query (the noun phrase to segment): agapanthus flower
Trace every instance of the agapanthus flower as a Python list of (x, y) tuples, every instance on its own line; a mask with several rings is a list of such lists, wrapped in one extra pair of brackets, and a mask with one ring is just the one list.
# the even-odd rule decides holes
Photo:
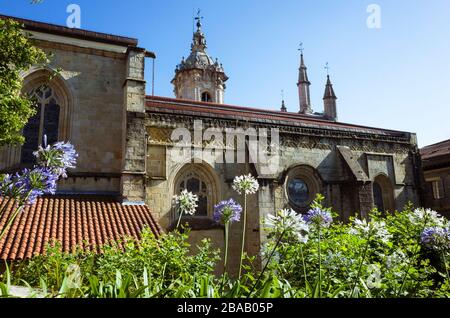
[(178, 209), (181, 214), (185, 214), (194, 215), (196, 211), (197, 208), (198, 196), (184, 189), (181, 193), (180, 195), (174, 195), (175, 203), (178, 207)]
[(425, 229), (421, 235), (421, 242), (428, 248), (434, 250), (444, 250), (450, 248), (450, 232), (448, 228), (436, 227), (430, 227)]
[(326, 227), (330, 226), (333, 220), (332, 219), (331, 213), (327, 211), (316, 207), (308, 211), (306, 215), (304, 216), (304, 220), (309, 224), (313, 224), (317, 226)]
[(390, 269), (400, 266), (403, 266), (405, 263), (407, 259), (407, 255), (402, 251), (400, 250), (396, 250), (398, 251), (395, 251), (391, 254), (386, 257), (386, 267)]
[(258, 181), (250, 174), (248, 175), (236, 176), (233, 182), (233, 189), (240, 194), (246, 194), (246, 195), (255, 193), (258, 191), (259, 187)]
[(355, 219), (353, 225), (349, 231), (350, 234), (357, 235), (363, 237), (369, 237), (372, 239), (378, 240), (387, 243), (393, 236), (387, 231), (386, 225), (384, 221), (377, 221), (373, 220), (369, 222), (365, 219), (363, 220)]
[(301, 216), (291, 209), (284, 209), (278, 211), (275, 215), (269, 214), (266, 218), (264, 223), (268, 230), (275, 233), (279, 234), (283, 233), (287, 235), (293, 236), (297, 238), (299, 242), (304, 243), (308, 242), (308, 238), (309, 226)]
[(444, 226), (444, 225), (446, 221), (439, 213), (433, 210), (429, 209), (419, 208), (421, 209), (416, 209), (411, 213), (408, 215), (409, 221), (415, 225), (423, 225), (425, 221), (426, 223), (427, 224), (431, 226), (440, 226), (440, 227)]
[(45, 140), (44, 142), (44, 147), (39, 146), (38, 150), (33, 153), (36, 158), (37, 164), (43, 167), (50, 168), (60, 177), (67, 178), (67, 168), (75, 168), (76, 160), (78, 156), (74, 148), (70, 143), (58, 142), (51, 146), (47, 145)]
[(240, 221), (240, 217), (242, 210), (242, 206), (232, 199), (219, 202), (218, 204), (214, 206), (214, 215), (213, 217), (215, 221), (224, 224), (229, 223), (236, 222)]
[(58, 177), (51, 168), (37, 167), (31, 170), (25, 168), (20, 174), (18, 173), (12, 176), (6, 175), (1, 182), (0, 187), (1, 192), (0, 195), (14, 198), (18, 200), (20, 204), (24, 203), (33, 204), (39, 196), (46, 194), (55, 194), (57, 186)]

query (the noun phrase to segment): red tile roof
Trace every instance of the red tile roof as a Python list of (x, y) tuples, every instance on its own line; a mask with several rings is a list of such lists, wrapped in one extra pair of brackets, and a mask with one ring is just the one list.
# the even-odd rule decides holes
[[(0, 260), (15, 260), (26, 259), (44, 253), (47, 245), (55, 240), (60, 241), (65, 252), (73, 251), (76, 246), (99, 252), (99, 247), (111, 240), (118, 240), (126, 236), (139, 239), (141, 230), (147, 225), (155, 235), (159, 236), (163, 232), (147, 206), (143, 205), (123, 205), (111, 197), (93, 196), (53, 196), (38, 199), (34, 205), (25, 207), (0, 241)], [(0, 210), (6, 206), (6, 211), (0, 217), (0, 229), (3, 229), (11, 214), (15, 209), (13, 200), (0, 198)]]
[(344, 123), (327, 120), (322, 116), (314, 115), (308, 115), (289, 112), (275, 111), (264, 109), (213, 103), (195, 101), (155, 96), (147, 96), (146, 106), (148, 111), (167, 113), (178, 113), (188, 115), (204, 116), (229, 119), (240, 119), (250, 121), (269, 121), (273, 123), (295, 126), (305, 126), (356, 131), (365, 133), (408, 138), (406, 132), (363, 126)]

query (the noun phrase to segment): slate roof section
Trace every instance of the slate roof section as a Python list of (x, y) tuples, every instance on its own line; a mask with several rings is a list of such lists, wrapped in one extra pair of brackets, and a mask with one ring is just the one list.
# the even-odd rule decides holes
[[(0, 241), (0, 260), (18, 260), (27, 259), (37, 255), (45, 253), (46, 246), (56, 240), (60, 241), (65, 252), (73, 251), (78, 245), (84, 249), (100, 252), (100, 247), (111, 240), (116, 241), (126, 237), (140, 238), (140, 233), (146, 225), (158, 237), (163, 231), (146, 205), (123, 205), (112, 197), (104, 196), (55, 196), (39, 198), (34, 205), (25, 207)], [(3, 229), (10, 216), (15, 210), (14, 200), (0, 198), (0, 209), (6, 206), (6, 211), (0, 215), (0, 229)]]

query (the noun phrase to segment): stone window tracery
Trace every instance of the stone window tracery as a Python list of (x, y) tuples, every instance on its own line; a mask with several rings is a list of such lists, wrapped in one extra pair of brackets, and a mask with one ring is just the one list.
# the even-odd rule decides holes
[(197, 195), (199, 199), (197, 209), (194, 215), (196, 217), (205, 217), (212, 216), (212, 209), (214, 202), (215, 198), (214, 191), (215, 193), (214, 186), (215, 187), (209, 175), (198, 165), (191, 164), (187, 166), (177, 179), (175, 192), (178, 194), (185, 189)]
[(58, 141), (59, 120), (60, 114), (60, 105), (57, 97), (52, 88), (46, 85), (42, 85), (29, 92), (29, 96), (35, 101), (36, 113), (29, 120), (23, 131), (25, 142), (22, 147), (21, 158), (21, 164), (30, 164), (34, 162), (33, 152), (37, 149), (38, 145), (42, 144), (44, 135), (47, 135), (47, 143), (51, 144)]

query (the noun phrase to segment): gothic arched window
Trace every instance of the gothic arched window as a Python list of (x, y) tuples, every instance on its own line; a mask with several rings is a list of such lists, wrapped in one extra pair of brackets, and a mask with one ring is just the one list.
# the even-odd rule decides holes
[(203, 92), (201, 96), (201, 100), (204, 102), (212, 102), (212, 99), (210, 94), (208, 93), (210, 92)]
[(395, 208), (394, 189), (393, 185), (389, 177), (381, 174), (374, 179), (373, 186), (373, 193), (374, 205), (379, 211), (384, 213), (388, 211), (394, 212)]
[(198, 196), (199, 200), (197, 210), (194, 216), (208, 216), (208, 204), (212, 204), (210, 197), (211, 191), (211, 187), (208, 182), (198, 172), (192, 171), (187, 173), (182, 177), (178, 183), (177, 192), (179, 194), (185, 189), (194, 194)]
[[(179, 194), (185, 189), (197, 195), (199, 199), (196, 212), (193, 217), (187, 216), (182, 217), (187, 219), (190, 225), (195, 226), (196, 221), (207, 220), (212, 220), (214, 204), (216, 204), (219, 198), (218, 191), (218, 182), (217, 177), (214, 171), (207, 163), (188, 163), (181, 168), (174, 180), (174, 194)], [(178, 211), (174, 208), (172, 211), (172, 221), (176, 221), (179, 216)]]
[(35, 100), (36, 114), (30, 118), (26, 126), (24, 127), (23, 134), (25, 138), (25, 142), (22, 147), (21, 158), (21, 164), (30, 164), (34, 162), (34, 158), (33, 153), (43, 141), (43, 136), (46, 135), (48, 144), (52, 144), (58, 140), (59, 119), (60, 113), (60, 107), (56, 96), (52, 88), (46, 85), (42, 85), (29, 92), (29, 96)]

